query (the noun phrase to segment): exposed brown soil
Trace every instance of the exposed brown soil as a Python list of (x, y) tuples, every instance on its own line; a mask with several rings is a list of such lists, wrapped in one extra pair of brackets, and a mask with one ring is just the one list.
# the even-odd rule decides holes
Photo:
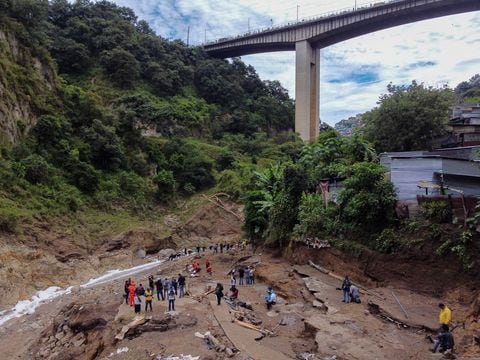
[[(182, 249), (186, 246), (206, 246), (206, 252), (195, 255), (203, 269), (197, 277), (187, 277), (188, 296), (176, 301), (176, 313), (167, 314), (167, 302), (154, 300), (153, 311), (145, 314), (148, 318), (144, 324), (128, 332), (124, 340), (115, 340), (115, 335), (134, 318), (133, 309), (122, 301), (123, 279), (77, 291), (40, 306), (35, 314), (12, 320), (0, 329), (0, 348), (7, 359), (136, 359), (158, 359), (170, 355), (190, 354), (205, 359), (226, 359), (226, 352), (211, 348), (194, 334), (210, 331), (223, 347), (234, 349), (244, 344), (243, 351), (234, 353), (232, 359), (263, 359), (280, 353), (282, 357), (301, 359), (392, 359), (434, 359), (440, 357), (429, 353), (427, 335), (433, 335), (437, 327), (438, 301), (446, 302), (453, 311), (457, 358), (475, 359), (480, 351), (480, 301), (478, 279), (464, 273), (456, 259), (435, 256), (427, 246), (410, 254), (388, 255), (366, 252), (357, 258), (332, 248), (314, 249), (300, 246), (283, 254), (267, 249), (252, 250), (237, 248), (217, 254), (207, 249), (209, 245), (221, 242), (236, 244), (242, 239), (240, 209), (236, 204), (223, 200), (219, 206), (209, 202), (184, 220), (176, 216), (167, 216), (161, 226), (171, 229), (170, 235), (151, 229), (136, 229), (102, 239), (94, 250), (81, 247), (77, 241), (68, 245), (68, 237), (46, 226), (35, 233), (50, 240), (24, 240), (22, 245), (13, 246), (13, 239), (6, 241), (0, 250), (0, 281), (3, 285), (0, 300), (5, 304), (30, 296), (33, 290), (53, 285), (73, 285), (112, 268), (130, 267), (145, 261), (137, 257), (138, 249), (152, 255), (165, 248)], [(231, 268), (252, 265), (256, 267), (256, 283), (252, 286), (240, 286), (239, 299), (250, 304), (253, 309), (244, 320), (253, 321), (261, 328), (273, 332), (274, 336), (259, 337), (259, 333), (224, 320), (226, 310), (233, 321), (235, 313), (223, 302), (221, 312), (217, 311), (214, 294), (203, 295), (218, 282), (222, 282), (228, 294)], [(346, 274), (369, 291), (362, 293), (362, 304), (342, 304), (339, 279), (321, 272), (307, 264), (309, 259), (340, 277)], [(133, 277), (138, 282), (147, 283), (146, 277), (151, 273), (157, 277), (176, 277), (180, 272), (185, 274), (192, 257), (183, 257), (174, 261), (167, 261), (158, 268)], [(262, 301), (268, 286), (273, 286), (279, 297), (278, 303), (269, 312)], [(205, 273), (205, 257), (212, 259), (213, 277)], [(271, 349), (271, 355), (252, 354), (258, 349)], [(407, 312), (407, 316), (396, 301), (396, 296)], [(258, 346), (248, 346), (253, 340)]]

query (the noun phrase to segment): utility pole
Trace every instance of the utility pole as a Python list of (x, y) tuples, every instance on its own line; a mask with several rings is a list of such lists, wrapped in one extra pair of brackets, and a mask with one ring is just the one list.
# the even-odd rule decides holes
[(299, 9), (300, 5), (297, 4), (296, 8), (297, 12), (296, 14), (297, 16), (296, 17), (298, 23), (299, 20)]
[(189, 40), (190, 26), (188, 26), (187, 31), (187, 40), (186, 44), (188, 48), (189, 45)]
[(250, 18), (248, 18), (248, 33), (250, 33)]
[(357, 0), (355, 0), (355, 12), (357, 9)]
[(205, 26), (204, 41), (205, 44), (207, 41), (207, 27)]

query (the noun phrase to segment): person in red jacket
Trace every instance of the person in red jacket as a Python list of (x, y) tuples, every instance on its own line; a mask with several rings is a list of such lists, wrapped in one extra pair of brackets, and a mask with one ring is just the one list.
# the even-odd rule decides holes
[(134, 299), (136, 290), (134, 282), (132, 281), (130, 284), (129, 288), (128, 286), (129, 294), (129, 298), (130, 306), (134, 306)]

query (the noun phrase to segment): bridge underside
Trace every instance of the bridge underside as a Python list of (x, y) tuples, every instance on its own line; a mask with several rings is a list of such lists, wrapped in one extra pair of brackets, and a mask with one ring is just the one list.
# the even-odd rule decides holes
[(225, 58), (266, 52), (289, 51), (296, 50), (296, 97), (295, 128), (304, 140), (312, 140), (318, 135), (319, 121), (319, 49), (343, 41), (366, 34), (385, 29), (418, 21), (450, 15), (480, 10), (480, 0), (407, 0), (391, 2), (370, 8), (361, 9), (336, 16), (312, 21), (298, 23), (278, 29), (274, 29), (262, 32), (207, 45), (204, 49), (212, 56)]

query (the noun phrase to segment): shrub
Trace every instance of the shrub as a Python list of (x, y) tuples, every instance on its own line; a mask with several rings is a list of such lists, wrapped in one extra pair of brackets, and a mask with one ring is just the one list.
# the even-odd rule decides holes
[(9, 233), (16, 233), (19, 220), (19, 216), (8, 211), (0, 209), (0, 231), (1, 231)]
[(450, 221), (452, 215), (450, 205), (445, 201), (432, 201), (428, 202), (424, 202), (422, 205), (422, 213), (425, 218), (433, 222), (438, 223), (445, 223)]
[(243, 186), (242, 180), (240, 176), (236, 171), (232, 170), (224, 170), (220, 175), (218, 179), (217, 187), (219, 191), (224, 192), (232, 196), (233, 199), (237, 199), (241, 196), (242, 192)]
[(42, 183), (45, 184), (49, 183), (54, 173), (54, 169), (42, 156), (33, 154), (29, 156), (21, 161), (21, 165), (24, 170), (24, 175), (25, 179), (34, 184)]
[(157, 175), (152, 179), (157, 186), (157, 198), (162, 201), (169, 201), (175, 198), (176, 190), (176, 182), (172, 171), (164, 170), (160, 170)]

